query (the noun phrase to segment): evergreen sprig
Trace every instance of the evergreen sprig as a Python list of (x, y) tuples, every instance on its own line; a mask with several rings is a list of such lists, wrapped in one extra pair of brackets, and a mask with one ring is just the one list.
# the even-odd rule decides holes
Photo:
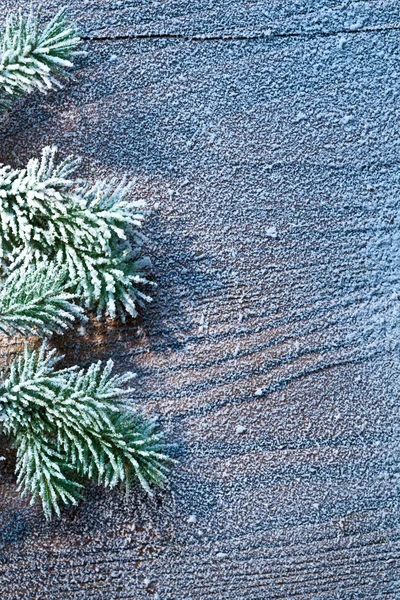
[(92, 309), (97, 305), (98, 314), (106, 314), (113, 318), (118, 314), (124, 319), (125, 311), (133, 316), (137, 316), (137, 306), (151, 299), (138, 288), (142, 284), (149, 283), (143, 271), (148, 261), (140, 256), (144, 237), (139, 231), (144, 217), (144, 202), (126, 200), (132, 185), (124, 181), (120, 183), (101, 181), (91, 185), (70, 178), (80, 162), (70, 157), (56, 164), (56, 147), (47, 147), (43, 150), (41, 160), (31, 159), (25, 169), (13, 169), (8, 166), (0, 166), (0, 258), (18, 263), (31, 258), (36, 262), (44, 257), (61, 267), (66, 265), (72, 289), (83, 301), (86, 307)]
[(11, 16), (7, 18), (3, 32), (0, 38), (0, 109), (10, 108), (13, 97), (38, 89), (44, 92), (53, 87), (61, 87), (60, 79), (71, 77), (66, 69), (73, 66), (71, 61), (75, 55), (82, 54), (77, 49), (82, 42), (74, 25), (68, 23), (65, 14), (65, 10), (61, 10), (47, 25), (41, 32), (39, 25), (39, 18), (31, 12), (27, 19), (20, 14), (18, 18)]
[(151, 493), (151, 483), (162, 484), (166, 475), (168, 459), (162, 439), (162, 434), (158, 432), (154, 421), (147, 421), (127, 408), (124, 398), (132, 392), (121, 387), (131, 378), (131, 374), (119, 376), (112, 374), (113, 362), (109, 360), (104, 368), (97, 362), (84, 371), (76, 368), (56, 370), (55, 366), (59, 359), (54, 351), (48, 352), (44, 344), (39, 353), (26, 347), (23, 354), (12, 363), (8, 373), (3, 375), (0, 385), (0, 405), (4, 431), (13, 441), (17, 448), (17, 477), (24, 494), (30, 494), (33, 500), (40, 498), (46, 517), (50, 518), (54, 512), (60, 514), (61, 505), (76, 504), (82, 496), (84, 480), (94, 480), (110, 489), (119, 483), (128, 489), (133, 480), (137, 480), (146, 491)]
[(0, 284), (0, 331), (7, 335), (19, 334), (49, 336), (53, 333), (63, 334), (76, 320), (86, 320), (82, 308), (73, 303), (77, 296), (67, 291), (68, 279), (68, 270), (42, 260), (35, 265), (24, 264), (20, 267), (13, 270)]
[[(80, 162), (71, 156), (57, 164), (55, 147), (43, 149), (41, 160), (32, 159), (23, 170), (0, 165), (0, 266), (8, 275), (0, 285), (0, 331), (6, 334), (38, 334), (45, 337), (54, 332), (63, 333), (77, 319), (84, 319), (83, 310), (73, 303), (78, 298), (88, 308), (97, 308), (97, 313), (125, 317), (126, 313), (136, 316), (138, 306), (150, 298), (141, 291), (141, 285), (149, 283), (144, 272), (148, 262), (140, 255), (144, 239), (140, 231), (144, 215), (144, 202), (127, 200), (132, 184), (101, 181), (93, 185), (71, 178)], [(76, 504), (82, 496), (85, 482), (92, 480), (111, 488), (120, 483), (128, 490), (135, 479), (149, 494), (153, 485), (164, 482), (170, 459), (165, 453), (162, 433), (158, 431), (154, 420), (146, 420), (128, 408), (126, 397), (132, 391), (122, 388), (132, 375), (113, 375), (113, 362), (93, 364), (86, 369), (57, 369), (59, 357), (44, 344), (40, 351), (26, 349), (0, 377), (0, 420), (3, 429), (17, 449), (16, 479), (23, 493), (41, 501), (46, 518), (59, 513), (63, 505)], [(81, 41), (74, 26), (68, 25), (62, 10), (40, 33), (37, 16), (8, 18), (0, 42), (0, 109), (9, 108), (14, 97), (38, 88), (43, 91), (54, 86), (60, 86), (60, 78), (66, 78)]]

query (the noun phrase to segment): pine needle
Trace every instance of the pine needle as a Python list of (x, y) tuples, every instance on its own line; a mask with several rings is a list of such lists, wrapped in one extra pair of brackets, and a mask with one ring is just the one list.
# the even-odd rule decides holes
[(86, 370), (71, 369), (55, 370), (59, 358), (54, 351), (48, 351), (44, 344), (39, 352), (26, 347), (24, 353), (14, 361), (0, 382), (0, 405), (4, 431), (10, 437), (17, 448), (17, 480), (24, 494), (30, 494), (33, 500), (40, 498), (46, 518), (59, 513), (63, 505), (76, 504), (82, 496), (83, 485), (85, 481), (91, 480), (110, 488), (122, 483), (128, 489), (131, 481), (136, 480), (150, 495), (152, 484), (161, 484), (165, 479), (170, 459), (165, 453), (162, 433), (158, 432), (154, 421), (146, 421), (127, 407), (125, 397), (131, 392), (122, 387), (133, 375), (112, 375), (113, 365), (111, 360), (104, 366), (99, 363), (93, 364)]
[(39, 25), (39, 17), (32, 12), (25, 19), (20, 12), (19, 17), (11, 16), (7, 18), (3, 32), (0, 36), (0, 109), (5, 110), (11, 107), (13, 98), (37, 89), (44, 93), (48, 90), (55, 87), (61, 87), (61, 80), (71, 77), (67, 70), (73, 66), (72, 59), (83, 52), (77, 50), (82, 42), (75, 27), (67, 22), (65, 11), (61, 10), (41, 32)]
[(68, 271), (65, 267), (61, 269), (46, 261), (42, 261), (34, 265), (24, 264), (18, 268), (14, 269), (0, 285), (0, 331), (7, 335), (15, 334), (49, 336), (53, 333), (63, 334), (77, 320), (85, 321), (82, 308), (73, 303), (77, 296), (67, 290)]
[(66, 268), (71, 291), (79, 296), (87, 309), (97, 308), (98, 315), (106, 314), (114, 319), (118, 314), (124, 321), (126, 313), (136, 317), (138, 307), (151, 299), (142, 290), (143, 284), (149, 284), (145, 272), (148, 261), (141, 256), (144, 238), (140, 231), (144, 217), (144, 202), (127, 200), (132, 184), (101, 181), (91, 185), (70, 178), (80, 162), (71, 156), (57, 164), (55, 147), (47, 147), (43, 150), (41, 160), (31, 159), (25, 169), (13, 169), (8, 166), (0, 166), (0, 260), (17, 265), (25, 261), (37, 262), (45, 258), (61, 269)]

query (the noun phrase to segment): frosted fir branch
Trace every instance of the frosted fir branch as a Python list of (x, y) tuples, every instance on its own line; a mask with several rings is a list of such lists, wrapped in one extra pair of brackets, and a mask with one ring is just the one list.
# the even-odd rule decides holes
[(162, 434), (157, 429), (154, 421), (146, 421), (127, 408), (125, 398), (131, 392), (122, 388), (133, 375), (112, 375), (113, 365), (111, 360), (104, 366), (97, 362), (84, 371), (76, 368), (60, 370), (55, 369), (59, 357), (43, 345), (39, 352), (25, 348), (24, 354), (17, 358), (3, 377), (0, 386), (0, 405), (4, 432), (10, 437), (17, 449), (16, 477), (23, 494), (30, 494), (33, 502), (37, 497), (41, 500), (46, 519), (55, 513), (59, 515), (62, 505), (77, 504), (82, 495), (84, 481), (91, 480), (110, 488), (122, 483), (128, 490), (132, 482), (137, 481), (150, 495), (152, 484), (162, 484), (165, 479), (171, 459), (166, 455)]
[(44, 257), (60, 267), (66, 267), (72, 291), (78, 294), (87, 309), (97, 308), (98, 315), (105, 314), (113, 318), (118, 315), (124, 320), (126, 312), (133, 316), (137, 316), (137, 306), (151, 299), (142, 290), (144, 284), (149, 284), (146, 274), (148, 260), (141, 256), (144, 238), (140, 231), (144, 217), (144, 202), (128, 200), (131, 184), (123, 181), (118, 184), (115, 180), (98, 182), (92, 185), (70, 178), (80, 162), (70, 156), (60, 163), (56, 163), (56, 147), (47, 147), (43, 150), (41, 160), (31, 159), (25, 169), (13, 169), (8, 166), (0, 166), (0, 259), (9, 263), (19, 264), (27, 260), (39, 261)]
[(38, 89), (44, 93), (54, 87), (61, 87), (61, 80), (71, 77), (67, 70), (73, 66), (72, 59), (83, 52), (77, 50), (82, 42), (74, 25), (68, 23), (64, 10), (61, 10), (47, 25), (44, 29), (40, 31), (38, 15), (31, 13), (25, 19), (20, 12), (19, 17), (9, 16), (6, 21), (3, 32), (0, 36), (0, 109), (10, 109), (13, 97)]
[(67, 268), (61, 268), (43, 260), (36, 265), (24, 265), (14, 270), (0, 283), (0, 331), (8, 335), (16, 334), (49, 336), (53, 333), (64, 333), (77, 320), (86, 321), (82, 308), (73, 303), (77, 296), (67, 291), (66, 283), (68, 278)]

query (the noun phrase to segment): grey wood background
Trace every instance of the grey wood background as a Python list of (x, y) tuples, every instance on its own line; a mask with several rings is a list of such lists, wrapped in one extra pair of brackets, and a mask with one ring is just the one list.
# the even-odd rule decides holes
[[(136, 323), (92, 323), (84, 335), (77, 333), (56, 342), (70, 363), (113, 358), (118, 369), (137, 371), (137, 403), (146, 413), (158, 414), (179, 459), (166, 489), (150, 499), (138, 492), (126, 501), (121, 492), (90, 488), (84, 505), (47, 524), (38, 509), (19, 499), (13, 476), (13, 454), (3, 443), (0, 488), (0, 595), (3, 600), (102, 600), (131, 599), (188, 600), (351, 599), (400, 598), (398, 477), (399, 457), (399, 276), (400, 262), (399, 177), (400, 3), (396, 0), (365, 1), (311, 0), (192, 0), (134, 1), (70, 0), (68, 9), (80, 26), (89, 55), (77, 63), (75, 82), (45, 97), (36, 94), (22, 100), (1, 124), (0, 161), (20, 166), (46, 144), (58, 144), (61, 155), (72, 152), (83, 156), (82, 174), (91, 178), (127, 175), (136, 180), (135, 194), (146, 199), (151, 210), (146, 227), (157, 286), (152, 304)], [(15, 6), (28, 10), (28, 0), (0, 1), (2, 17)], [(62, 4), (56, 0), (42, 7), (44, 21)], [(2, 357), (14, 353), (16, 345), (2, 345)]]

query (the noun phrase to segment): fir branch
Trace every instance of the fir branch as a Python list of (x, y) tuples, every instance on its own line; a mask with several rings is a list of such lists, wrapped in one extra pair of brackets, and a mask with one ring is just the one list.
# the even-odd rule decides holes
[(65, 70), (73, 66), (71, 59), (82, 52), (77, 51), (78, 46), (82, 43), (74, 25), (68, 24), (64, 10), (61, 10), (40, 33), (38, 17), (32, 13), (25, 19), (20, 12), (18, 19), (12, 16), (7, 18), (4, 30), (0, 38), (0, 108), (5, 109), (10, 108), (13, 97), (38, 89), (43, 92), (54, 87), (61, 87), (60, 79), (65, 79), (71, 76)]
[(124, 310), (133, 316), (137, 316), (137, 306), (151, 299), (138, 288), (142, 284), (149, 284), (144, 272), (147, 261), (141, 257), (141, 249), (144, 239), (139, 230), (144, 218), (143, 208), (144, 202), (126, 200), (132, 185), (123, 181), (118, 186), (114, 180), (108, 183), (101, 181), (92, 186), (70, 178), (80, 162), (70, 157), (60, 163), (55, 162), (56, 148), (47, 147), (43, 151), (41, 160), (31, 159), (25, 169), (14, 170), (7, 166), (0, 166), (0, 258), (15, 258), (18, 264), (30, 257), (40, 261), (43, 256), (60, 266), (66, 266), (73, 291), (81, 297), (86, 307), (90, 309), (96, 306), (99, 315), (105, 313), (113, 318), (118, 314), (124, 319)]
[(26, 264), (12, 271), (0, 285), (0, 330), (7, 335), (12, 335), (16, 334), (49, 336), (53, 333), (63, 333), (77, 320), (86, 320), (83, 314), (83, 309), (71, 302), (77, 297), (67, 291), (68, 272), (66, 268), (61, 268), (45, 261), (41, 261), (36, 266)]
[(14, 442), (17, 447), (17, 464), (16, 468), (17, 480), (20, 489), (22, 488), (22, 497), (30, 493), (32, 505), (37, 498), (40, 498), (46, 519), (50, 519), (54, 513), (60, 515), (62, 505), (77, 505), (79, 500), (83, 498), (82, 492), (83, 486), (78, 482), (73, 480), (74, 474), (69, 464), (65, 463), (62, 455), (56, 450), (56, 446), (51, 436), (53, 431), (44, 425), (39, 419), (34, 419), (29, 427), (15, 435)]
[(57, 431), (59, 444), (71, 464), (75, 465), (81, 475), (97, 481), (107, 487), (113, 487), (120, 482), (129, 487), (129, 482), (136, 477), (147, 492), (151, 494), (150, 483), (161, 484), (165, 478), (167, 456), (163, 453), (162, 434), (156, 432), (154, 421), (145, 421), (132, 411), (127, 412), (120, 400), (131, 390), (123, 390), (121, 386), (133, 375), (112, 376), (113, 361), (109, 360), (104, 369), (99, 362), (90, 366), (87, 370), (71, 373), (67, 387), (64, 392), (67, 399), (62, 405), (64, 426)]
[(157, 432), (154, 421), (146, 421), (127, 408), (123, 398), (131, 392), (122, 388), (132, 375), (112, 375), (113, 364), (110, 360), (104, 368), (100, 363), (91, 365), (87, 370), (67, 369), (56, 371), (55, 366), (58, 359), (54, 351), (48, 352), (44, 344), (40, 352), (25, 348), (25, 352), (13, 362), (8, 373), (3, 377), (0, 387), (0, 404), (4, 430), (18, 447), (16, 468), (19, 482), (24, 494), (31, 493), (33, 502), (39, 496), (47, 519), (55, 512), (59, 515), (61, 505), (76, 504), (82, 495), (82, 481), (94, 480), (110, 488), (121, 482), (128, 490), (131, 480), (137, 480), (146, 491), (151, 493), (151, 483), (161, 484), (165, 478), (169, 459), (165, 453), (161, 433)]

